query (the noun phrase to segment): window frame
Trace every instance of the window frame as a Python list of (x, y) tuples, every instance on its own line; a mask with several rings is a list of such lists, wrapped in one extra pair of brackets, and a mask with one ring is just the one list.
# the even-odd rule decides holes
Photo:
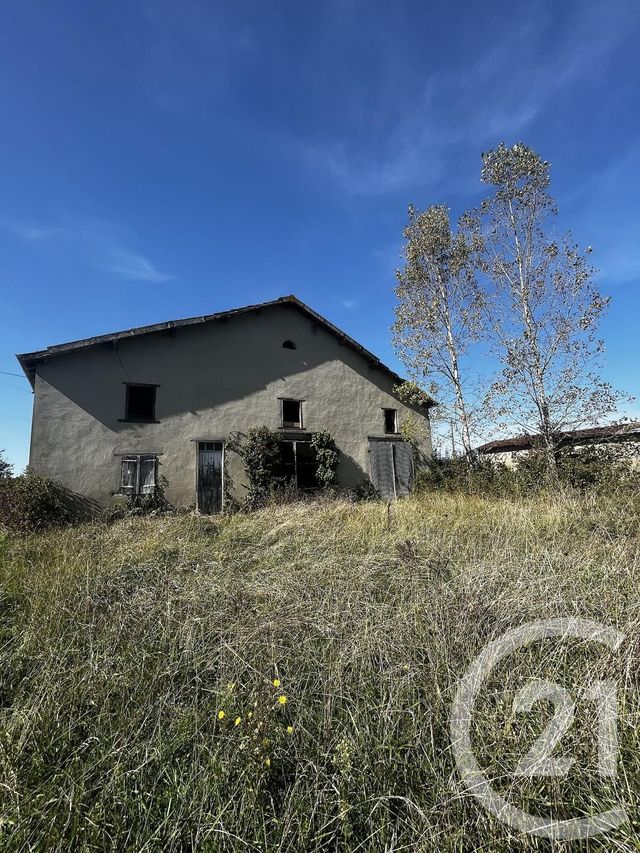
[[(157, 454), (147, 453), (126, 453), (121, 455), (121, 465), (120, 486), (117, 493), (130, 497), (139, 497), (151, 494), (155, 494), (158, 484), (158, 466), (159, 462)], [(153, 482), (151, 486), (146, 485), (142, 486), (142, 463), (153, 460)], [(126, 463), (135, 463), (135, 468), (134, 485), (131, 487), (124, 485), (124, 475)]]
[[(382, 407), (383, 415), (384, 435), (399, 435), (399, 429), (398, 408)], [(387, 419), (388, 413), (393, 413), (393, 430), (389, 430), (387, 424)]]
[[(157, 394), (157, 390), (160, 386), (159, 384), (134, 382), (124, 382), (125, 388), (125, 416), (119, 419), (119, 422), (130, 423), (159, 423), (156, 416)], [(138, 387), (149, 388), (153, 390), (152, 413), (152, 417), (149, 418), (129, 417), (130, 395), (130, 391), (131, 387)]]
[[(295, 429), (304, 430), (304, 400), (293, 398), (280, 398), (280, 429)], [(284, 411), (285, 403), (298, 403), (299, 418), (299, 422), (285, 421), (284, 416)]]
[(282, 438), (279, 445), (291, 445), (292, 449), (292, 461), (283, 464), (283, 475), (286, 471), (287, 467), (291, 466), (290, 470), (292, 474), (292, 481), (296, 489), (303, 491), (313, 491), (318, 488), (319, 484), (314, 477), (314, 482), (310, 485), (301, 485), (300, 480), (301, 469), (311, 467), (312, 463), (299, 459), (298, 446), (303, 445), (311, 449), (311, 440), (303, 438)]

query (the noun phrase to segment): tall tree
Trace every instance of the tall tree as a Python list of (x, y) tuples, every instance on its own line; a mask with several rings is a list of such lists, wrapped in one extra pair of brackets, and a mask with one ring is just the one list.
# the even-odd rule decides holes
[(418, 385), (426, 380), (430, 382), (430, 390), (439, 402), (440, 414), (455, 420), (467, 460), (472, 458), (473, 408), (470, 402), (468, 378), (464, 373), (463, 359), (476, 332), (479, 309), (479, 292), (475, 284), (474, 269), (475, 246), (463, 227), (452, 233), (447, 207), (435, 204), (421, 213), (410, 205), (408, 224), (404, 230), (404, 268), (396, 272), (396, 319), (393, 329), (394, 343), (399, 356)]
[(502, 144), (482, 156), (482, 181), (494, 188), (491, 196), (482, 203), (474, 223), (484, 246), (485, 269), (492, 298), (487, 301), (487, 320), (496, 355), (501, 363), (501, 378), (493, 385), (491, 397), (503, 424), (517, 425), (526, 431), (539, 433), (552, 467), (558, 432), (594, 422), (615, 410), (620, 396), (597, 374), (604, 343), (597, 338), (597, 325), (610, 300), (600, 294), (593, 281), (594, 271), (585, 259), (590, 250), (581, 253), (568, 234), (559, 238), (552, 229), (557, 206), (549, 192), (549, 164), (525, 144), (518, 143), (509, 148)]

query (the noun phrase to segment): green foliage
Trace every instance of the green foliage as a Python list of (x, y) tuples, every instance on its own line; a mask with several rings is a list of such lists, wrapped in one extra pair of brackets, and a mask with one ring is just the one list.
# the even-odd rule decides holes
[(323, 488), (331, 486), (335, 483), (338, 463), (340, 458), (340, 454), (337, 448), (334, 440), (327, 430), (323, 430), (318, 432), (313, 433), (311, 437), (311, 446), (314, 451), (317, 466), (316, 469), (316, 477), (319, 485)]
[[(295, 482), (285, 473), (281, 438), (279, 434), (265, 426), (250, 429), (247, 433), (235, 433), (228, 443), (228, 449), (238, 454), (242, 459), (248, 483), (247, 507), (251, 509), (263, 506), (268, 502), (284, 503), (299, 499), (300, 494)], [(316, 481), (321, 488), (329, 488), (335, 484), (336, 472), (340, 456), (334, 440), (326, 429), (312, 434), (310, 443), (316, 459)]]
[(178, 510), (166, 499), (166, 489), (169, 483), (166, 477), (159, 474), (154, 492), (150, 494), (138, 495), (128, 495), (125, 502), (109, 508), (102, 513), (102, 518), (106, 521), (115, 521), (122, 518), (152, 515), (158, 515), (164, 513), (173, 513)]
[(5, 450), (0, 450), (0, 480), (5, 479), (11, 477), (13, 473), (13, 469), (11, 464), (4, 457)]
[(624, 489), (634, 494), (640, 492), (640, 471), (636, 470), (612, 448), (595, 447), (567, 448), (556, 453), (556, 469), (552, 478), (549, 474), (546, 450), (540, 447), (518, 455), (510, 466), (489, 457), (473, 454), (470, 467), (464, 457), (444, 458), (434, 457), (417, 473), (415, 488), (418, 492), (435, 490), (497, 496), (526, 496), (562, 488), (584, 492), (592, 491), (612, 495)]
[(282, 489), (286, 483), (286, 479), (283, 475), (283, 463), (281, 447), (278, 433), (265, 426), (251, 428), (247, 433), (236, 433), (229, 438), (228, 449), (238, 454), (242, 459), (248, 483), (248, 491), (247, 502), (251, 508), (263, 505), (276, 492)]
[(405, 381), (402, 383), (394, 386), (394, 392), (406, 405), (421, 406), (426, 407), (431, 401), (430, 396), (413, 381)]
[(0, 526), (10, 531), (21, 533), (37, 532), (71, 523), (76, 517), (70, 506), (69, 494), (65, 488), (53, 480), (27, 472), (19, 477), (4, 477), (0, 479)]

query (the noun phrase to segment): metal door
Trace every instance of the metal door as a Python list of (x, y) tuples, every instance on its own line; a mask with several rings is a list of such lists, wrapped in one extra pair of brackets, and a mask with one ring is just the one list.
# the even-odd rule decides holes
[(223, 462), (224, 446), (222, 442), (200, 442), (198, 446), (198, 470), (197, 501), (198, 509), (205, 514), (211, 514), (221, 512), (223, 499)]

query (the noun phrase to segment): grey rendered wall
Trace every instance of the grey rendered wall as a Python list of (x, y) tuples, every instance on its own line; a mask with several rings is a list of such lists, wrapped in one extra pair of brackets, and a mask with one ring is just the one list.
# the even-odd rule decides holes
[[(398, 408), (400, 423), (410, 415), (421, 424), (423, 453), (431, 455), (429, 421), (422, 413), (411, 411), (392, 395), (394, 380), (290, 306), (278, 306), (261, 312), (141, 337), (58, 356), (37, 367), (30, 464), (35, 471), (55, 478), (73, 491), (98, 504), (107, 504), (120, 487), (120, 455), (127, 453), (159, 453), (161, 472), (169, 482), (167, 497), (176, 505), (195, 504), (197, 440), (224, 440), (233, 432), (264, 424), (276, 430), (280, 426), (280, 397), (304, 399), (304, 430), (329, 429), (342, 453), (338, 477), (346, 485), (356, 485), (369, 473), (368, 436), (384, 435), (382, 407)], [(157, 383), (156, 424), (124, 423), (125, 382)], [(244, 477), (239, 458), (230, 452), (227, 457), (227, 489), (242, 498)], [(297, 350), (282, 349), (284, 339), (294, 340)]]

